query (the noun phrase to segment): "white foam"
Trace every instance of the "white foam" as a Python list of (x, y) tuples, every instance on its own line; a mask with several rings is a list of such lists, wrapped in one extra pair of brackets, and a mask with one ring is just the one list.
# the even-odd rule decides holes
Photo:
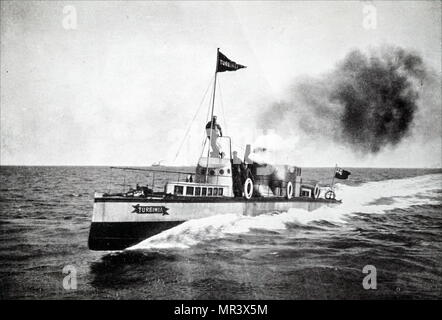
[[(259, 229), (271, 231), (285, 230), (288, 223), (293, 223), (301, 225), (305, 225), (314, 221), (326, 221), (336, 224), (342, 224), (347, 222), (353, 214), (360, 213), (381, 214), (396, 208), (406, 208), (413, 205), (432, 204), (439, 204), (441, 199), (437, 197), (437, 191), (442, 189), (442, 174), (434, 174), (411, 178), (386, 180), (377, 182), (369, 182), (358, 186), (336, 185), (338, 198), (343, 199), (343, 203), (334, 207), (323, 206), (311, 212), (294, 208), (279, 214), (268, 213), (257, 216), (245, 216), (240, 213), (228, 213), (201, 219), (190, 220), (174, 228), (170, 229), (143, 241), (128, 250), (160, 248), (187, 248), (203, 241), (220, 238), (227, 234), (241, 234), (246, 233), (253, 229)], [(376, 204), (375, 202), (385, 198), (385, 203)]]
[(216, 215), (206, 218), (190, 220), (147, 239), (134, 246), (127, 249), (129, 250), (159, 248), (187, 248), (198, 243), (202, 240), (207, 240), (221, 236), (229, 226), (243, 217), (239, 214), (223, 214), (221, 215)]

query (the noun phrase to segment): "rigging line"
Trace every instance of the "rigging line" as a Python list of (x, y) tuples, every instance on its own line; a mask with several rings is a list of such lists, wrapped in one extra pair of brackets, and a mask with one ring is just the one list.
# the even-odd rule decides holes
[[(208, 137), (206, 131), (204, 131), (204, 136), (203, 140), (201, 144), (201, 148), (202, 152), (201, 151), (200, 159), (203, 155), (204, 153), (204, 147), (205, 147), (208, 140), (209, 140), (209, 135)], [(211, 107), (212, 103), (212, 99), (214, 99), (214, 96), (212, 96), (209, 101), (209, 107), (207, 110), (206, 119), (206, 123), (207, 123), (213, 119), (210, 119)], [(210, 151), (210, 143), (208, 146), (208, 147)], [(215, 79), (216, 77), (216, 72), (214, 78)]]
[[(204, 137), (201, 144), (201, 154), (199, 158), (201, 158), (202, 157), (204, 153), (204, 149), (209, 138), (206, 133), (205, 131), (204, 133)], [(206, 123), (209, 121), (211, 121), (210, 116), (211, 107), (212, 97), (209, 101), (209, 107), (207, 111), (206, 118)], [(207, 147), (210, 148), (210, 145)], [(214, 79), (216, 76), (215, 74)], [(209, 83), (212, 84), (212, 83), (213, 82)]]
[(193, 123), (195, 120), (202, 106), (208, 91), (213, 81), (214, 80), (210, 81), (208, 86), (205, 92), (198, 108), (196, 112), (193, 117), (192, 121), (191, 121), (189, 126), (187, 130), (186, 131), (185, 135), (184, 135), (181, 143), (175, 156), (174, 162), (175, 162), (187, 137), (189, 133)]
[[(200, 159), (203, 155), (204, 153), (204, 149), (206, 145), (206, 143), (208, 139), (209, 138), (205, 137), (204, 142), (202, 144), (201, 150), (202, 150), (200, 155), (198, 159), (197, 158), (197, 163), (199, 158)], [(209, 146), (208, 146), (209, 148), (211, 147)]]
[(212, 120), (210, 118), (209, 120), (211, 107), (212, 98), (212, 96), (209, 101), (209, 107), (207, 111), (206, 120), (207, 122), (210, 121)]
[[(209, 102), (209, 109), (208, 107), (206, 118), (206, 122), (204, 123), (207, 123), (212, 120), (210, 118), (209, 120), (210, 114), (210, 110), (211, 110), (210, 106), (212, 99), (212, 97)], [(207, 138), (208, 139), (206, 132), (204, 132), (204, 138), (202, 144), (202, 148), (203, 150), (206, 143)]]
[(223, 103), (221, 88), (220, 81), (218, 81), (218, 89), (221, 107), (223, 118), (224, 125), (226, 133), (228, 131), (226, 118), (225, 115)]

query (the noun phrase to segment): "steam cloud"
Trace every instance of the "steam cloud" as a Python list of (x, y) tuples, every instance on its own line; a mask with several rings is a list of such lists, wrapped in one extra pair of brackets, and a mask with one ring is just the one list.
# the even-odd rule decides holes
[(279, 133), (292, 131), (293, 125), (301, 129), (306, 135), (312, 139), (325, 137), (336, 142), (341, 142), (357, 151), (365, 153), (378, 153), (385, 146), (398, 144), (403, 138), (409, 134), (418, 108), (418, 100), (429, 74), (420, 56), (416, 54), (397, 47), (382, 47), (365, 54), (358, 50), (352, 51), (337, 65), (333, 71), (319, 78), (304, 77), (297, 80), (291, 88), (289, 99), (274, 104), (260, 116), (260, 126), (265, 129), (276, 129)]

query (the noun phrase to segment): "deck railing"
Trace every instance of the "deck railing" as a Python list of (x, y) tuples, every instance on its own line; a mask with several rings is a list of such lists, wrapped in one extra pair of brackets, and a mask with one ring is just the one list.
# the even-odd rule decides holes
[[(163, 192), (165, 184), (170, 181), (183, 182), (188, 181), (190, 176), (194, 179), (195, 172), (174, 170), (160, 169), (137, 168), (123, 167), (110, 167), (111, 171), (111, 176), (108, 191), (109, 193), (118, 192), (127, 192), (135, 189), (137, 185), (140, 187), (147, 187), (154, 192)], [(123, 172), (123, 174), (116, 177), (112, 170), (117, 170)]]

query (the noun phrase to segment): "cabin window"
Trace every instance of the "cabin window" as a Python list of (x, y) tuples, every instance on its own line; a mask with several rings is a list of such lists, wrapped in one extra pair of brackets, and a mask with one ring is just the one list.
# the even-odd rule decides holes
[(220, 169), (219, 172), (220, 175), (223, 175), (224, 174), (224, 170), (222, 169)]
[(311, 197), (311, 190), (305, 189), (301, 189), (301, 196), (304, 197)]
[(195, 190), (195, 196), (200, 196), (201, 194), (201, 187), (196, 187)]
[(230, 169), (227, 169), (227, 173), (230, 174)]
[(208, 196), (212, 196), (212, 188), (207, 188), (207, 194)]
[(183, 195), (183, 186), (179, 186), (177, 184), (174, 188), (174, 194), (177, 195)]
[(221, 196), (223, 195), (223, 188), (219, 188), (218, 191), (218, 195)]
[(214, 188), (213, 191), (213, 195), (216, 196), (218, 195), (218, 188)]
[(205, 174), (206, 172), (206, 168), (201, 168), (201, 172), (200, 170), (201, 174)]
[(203, 187), (202, 190), (202, 196), (206, 196), (207, 192), (207, 188)]
[(186, 189), (186, 195), (192, 195), (193, 197), (194, 191), (194, 187), (191, 187), (187, 186)]
[(213, 169), (209, 171), (209, 175), (213, 175), (211, 176), (215, 175), (215, 171)]

